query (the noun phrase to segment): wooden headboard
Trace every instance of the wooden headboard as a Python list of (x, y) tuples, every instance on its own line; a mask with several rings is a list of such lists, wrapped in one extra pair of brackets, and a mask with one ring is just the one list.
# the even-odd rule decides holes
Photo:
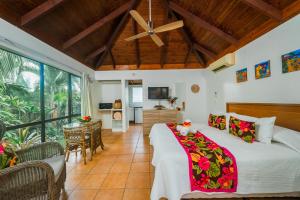
[(298, 131), (300, 131), (300, 104), (284, 104), (262, 103), (227, 103), (226, 108), (227, 112), (234, 112), (238, 114), (247, 115), (257, 117), (266, 117), (277, 116), (275, 124), (284, 127)]

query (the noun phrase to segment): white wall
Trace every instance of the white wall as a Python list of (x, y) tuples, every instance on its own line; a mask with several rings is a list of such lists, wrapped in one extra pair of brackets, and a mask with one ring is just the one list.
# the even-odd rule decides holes
[[(196, 122), (202, 122), (206, 121), (206, 81), (204, 77), (204, 70), (197, 69), (199, 70), (159, 70), (121, 71), (95, 71), (95, 80), (128, 80), (143, 79), (144, 102), (144, 106), (145, 109), (153, 108), (154, 105), (158, 104), (158, 101), (148, 100), (148, 87), (153, 86), (159, 86), (163, 87), (165, 86), (170, 88), (171, 95), (175, 96), (175, 83), (185, 83), (186, 97), (186, 110), (184, 113), (184, 118), (187, 117)], [(199, 84), (201, 88), (200, 93), (196, 94), (192, 93), (190, 89), (192, 84)], [(168, 102), (161, 102), (167, 106), (168, 106)]]
[(92, 103), (93, 115), (92, 117), (96, 119), (102, 119), (103, 121), (103, 128), (108, 129), (110, 129), (112, 126), (111, 114), (109, 110), (109, 112), (99, 112), (98, 107), (99, 107), (99, 103), (113, 103), (117, 99), (122, 99), (122, 95), (121, 82), (102, 82), (94, 81), (92, 85)]
[(6, 49), (13, 51), (36, 60), (75, 74), (80, 76), (84, 72), (90, 75), (92, 79), (94, 76), (94, 70), (91, 69), (72, 58), (43, 42), (29, 34), (0, 18), (0, 47)]
[[(206, 77), (209, 85), (207, 98), (209, 103), (209, 112), (220, 111), (225, 111), (226, 102), (254, 102), (258, 103), (262, 102), (269, 103), (300, 103), (300, 71), (283, 74), (282, 72), (281, 55), (296, 50), (300, 48), (300, 39), (299, 35), (300, 25), (300, 14), (275, 29), (252, 42), (242, 48), (236, 52), (236, 56), (237, 62), (234, 66), (217, 73), (209, 72), (206, 73)], [(271, 77), (255, 80), (254, 69), (254, 65), (266, 60), (270, 60), (271, 72)], [(247, 67), (248, 71), (248, 82), (236, 83), (236, 79), (235, 75), (237, 70), (244, 68)]]

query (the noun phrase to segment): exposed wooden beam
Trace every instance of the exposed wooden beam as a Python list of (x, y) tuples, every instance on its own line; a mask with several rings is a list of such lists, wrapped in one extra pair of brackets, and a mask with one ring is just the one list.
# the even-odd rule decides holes
[[(114, 69), (113, 65), (105, 65), (99, 66), (94, 70), (101, 71), (112, 70), (161, 70), (161, 66), (159, 62), (158, 64), (142, 64), (141, 63), (140, 68), (137, 68), (136, 64), (128, 65), (116, 65)], [(204, 67), (198, 63), (189, 63), (186, 67), (183, 63), (179, 64), (175, 64), (165, 64), (164, 66), (164, 70), (173, 69), (199, 69)]]
[[(123, 16), (120, 22), (116, 28), (108, 41), (106, 45), (106, 46), (109, 51), (112, 47), (115, 41), (118, 37), (125, 24), (126, 21), (129, 15), (129, 11), (135, 7), (138, 4), (139, 0), (131, 0), (130, 3), (130, 5), (127, 11)], [(99, 66), (103, 64), (105, 58), (106, 58), (108, 51), (105, 51), (99, 58), (96, 63), (96, 65), (95, 67)]]
[(202, 53), (208, 57), (213, 60), (217, 57), (217, 54), (211, 51), (199, 44), (195, 43), (193, 45), (195, 49)]
[(31, 22), (44, 15), (59, 5), (63, 2), (65, 1), (63, 0), (47, 0), (47, 1), (36, 7), (27, 13), (22, 16), (21, 19), (21, 26), (23, 26)]
[[(141, 63), (140, 56), (139, 40), (140, 39), (137, 39), (133, 42), (135, 43), (136, 59), (137, 67), (138, 69)], [(138, 34), (137, 28), (137, 24), (135, 20), (133, 18), (131, 19), (132, 23), (132, 31), (134, 35)]]
[(71, 38), (66, 41), (63, 45), (63, 49), (66, 49), (78, 42), (86, 37), (90, 34), (102, 27), (103, 25), (112, 20), (116, 18), (126, 11), (127, 11), (130, 6), (130, 2), (125, 3), (125, 4), (113, 11), (109, 14), (99, 20), (85, 29), (75, 35)]
[(242, 2), (246, 3), (248, 5), (253, 8), (258, 10), (263, 14), (268, 16), (276, 20), (281, 21), (282, 19), (282, 14), (280, 10), (273, 6), (261, 0), (242, 0)]
[(102, 47), (97, 49), (88, 55), (85, 60), (88, 60), (97, 56), (98, 55), (99, 55), (105, 51), (107, 49), (106, 46), (104, 46)]
[(110, 55), (113, 65), (114, 69), (116, 68), (116, 63), (113, 55), (111, 49), (108, 50), (108, 51)]
[(188, 61), (191, 53), (192, 53), (193, 49), (193, 47), (190, 47), (189, 50), (186, 55), (184, 62), (184, 66), (186, 67)]
[[(186, 29), (187, 28), (183, 27), (179, 30), (181, 31), (181, 35), (182, 35), (185, 41), (189, 47), (190, 48), (191, 48), (199, 63), (203, 66), (207, 65), (206, 64), (205, 60), (204, 59), (199, 53), (200, 52), (196, 51), (193, 45), (193, 41), (192, 40), (188, 34)], [(169, 10), (171, 15), (171, 16), (177, 20), (178, 20), (178, 18), (175, 13), (171, 10)]]
[(197, 16), (181, 7), (173, 2), (169, 2), (169, 8), (171, 9), (180, 15), (187, 20), (193, 21), (195, 24), (215, 34), (229, 42), (233, 44), (237, 43), (239, 41), (231, 35), (227, 33), (219, 28), (211, 24)]
[[(249, 33), (239, 40), (239, 43), (235, 45), (231, 45), (218, 54), (216, 60), (220, 58), (229, 53), (235, 52), (236, 51), (247, 44), (270, 31), (282, 23), (299, 14), (300, 14), (300, 1), (298, 0), (297, 0), (282, 10), (282, 21), (275, 21), (277, 20), (270, 19), (253, 30), (249, 32)], [(212, 63), (215, 60), (211, 60), (208, 64)]]

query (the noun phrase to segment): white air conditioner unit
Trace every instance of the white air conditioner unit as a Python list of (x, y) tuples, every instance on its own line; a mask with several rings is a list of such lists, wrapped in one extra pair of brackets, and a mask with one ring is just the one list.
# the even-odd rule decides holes
[(234, 65), (235, 63), (235, 53), (231, 53), (227, 54), (221, 58), (209, 65), (210, 66), (206, 69), (212, 70), (210, 71), (216, 72), (220, 71), (226, 68)]

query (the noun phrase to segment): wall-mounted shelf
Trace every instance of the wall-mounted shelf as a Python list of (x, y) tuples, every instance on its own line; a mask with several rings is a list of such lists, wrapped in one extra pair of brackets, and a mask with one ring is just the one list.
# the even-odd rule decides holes
[[(122, 131), (123, 117), (123, 111), (125, 110), (121, 109), (117, 109), (111, 108), (113, 109), (98, 109), (99, 112), (103, 112), (103, 114), (106, 113), (106, 115), (110, 115), (111, 120), (112, 124), (112, 131), (114, 132), (118, 132)], [(122, 114), (122, 118), (120, 119), (114, 119), (114, 116), (113, 116), (115, 112), (121, 112)]]

